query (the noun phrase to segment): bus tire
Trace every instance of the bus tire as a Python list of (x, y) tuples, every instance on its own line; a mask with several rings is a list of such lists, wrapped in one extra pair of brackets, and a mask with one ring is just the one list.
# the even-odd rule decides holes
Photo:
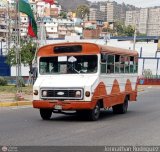
[(128, 108), (128, 97), (126, 96), (123, 104), (116, 105), (112, 107), (113, 111), (113, 113), (118, 114), (123, 114), (127, 112)]
[(40, 109), (40, 115), (43, 120), (50, 120), (52, 113), (53, 112), (52, 109)]
[(97, 102), (96, 107), (95, 105), (94, 109), (88, 111), (87, 115), (88, 115), (89, 120), (94, 121), (98, 120), (100, 115), (100, 102)]

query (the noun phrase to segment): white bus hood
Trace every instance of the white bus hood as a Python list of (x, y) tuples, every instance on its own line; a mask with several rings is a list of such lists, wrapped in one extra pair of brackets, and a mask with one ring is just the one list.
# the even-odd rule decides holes
[(57, 76), (53, 75), (55, 76), (40, 76), (37, 80), (34, 86), (39, 86), (41, 88), (51, 87), (58, 88), (77, 88), (77, 87), (79, 88), (90, 87), (94, 84), (98, 77), (98, 75), (93, 75), (95, 76), (91, 75), (55, 75)]

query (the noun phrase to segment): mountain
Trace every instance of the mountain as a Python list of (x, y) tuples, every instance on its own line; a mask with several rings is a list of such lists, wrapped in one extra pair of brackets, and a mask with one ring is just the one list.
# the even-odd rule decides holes
[[(77, 10), (75, 9), (80, 5), (88, 5), (90, 7), (99, 8), (101, 4), (102, 5), (105, 5), (108, 1), (93, 2), (85, 0), (58, 0), (58, 3), (62, 6), (63, 10), (68, 11), (72, 10), (71, 11)], [(136, 10), (139, 9), (135, 7), (135, 6), (123, 3), (122, 4), (118, 4), (117, 2), (113, 2), (121, 6), (122, 10), (122, 11), (126, 12), (125, 11), (132, 10)]]
[(58, 2), (62, 7), (63, 9), (67, 11), (70, 10), (76, 10), (76, 8), (80, 5), (84, 5), (82, 4), (87, 5), (89, 5), (89, 2), (86, 0), (58, 0)]

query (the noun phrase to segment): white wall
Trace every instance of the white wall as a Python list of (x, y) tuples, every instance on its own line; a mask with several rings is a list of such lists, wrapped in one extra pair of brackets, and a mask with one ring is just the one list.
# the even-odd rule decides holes
[[(143, 52), (142, 56), (147, 57), (154, 57), (157, 49), (157, 43), (149, 42), (150, 43), (144, 42), (137, 42), (136, 45), (136, 49), (140, 54), (140, 50), (142, 46)], [(115, 40), (110, 40), (107, 45), (117, 47), (129, 49), (130, 47), (132, 50), (133, 46), (133, 43), (129, 41), (121, 42), (119, 42)], [(157, 65), (156, 61), (150, 60), (146, 60), (144, 69), (150, 69), (152, 70), (152, 74), (156, 74), (156, 65)], [(75, 41), (91, 42), (99, 44), (105, 44), (104, 40), (102, 39), (95, 40), (95, 39), (90, 40), (84, 39), (86, 40), (77, 40)], [(29, 67), (26, 67), (22, 66), (22, 76), (28, 76), (29, 74)], [(58, 43), (62, 42), (66, 42), (66, 40), (47, 40), (47, 44)], [(139, 60), (139, 75), (141, 75), (142, 71), (142, 60)], [(14, 76), (16, 75), (16, 69), (17, 68), (13, 67), (11, 69), (11, 75)], [(159, 69), (158, 73), (160, 76), (160, 62), (159, 65)], [(74, 41), (76, 40), (71, 40)], [(159, 55), (160, 57), (160, 54)]]
[[(157, 50), (157, 43), (151, 42), (137, 42), (135, 47), (139, 54), (142, 46), (142, 53), (143, 51), (142, 56), (145, 57), (155, 57), (155, 54)], [(131, 49), (132, 51), (133, 47), (133, 42), (128, 41), (118, 42), (116, 41), (118, 40), (113, 40), (108, 42), (108, 45), (122, 48)], [(156, 70), (157, 62), (156, 60), (146, 60), (145, 63), (144, 69), (151, 69), (153, 75), (155, 75), (156, 74)], [(140, 75), (142, 74), (142, 70), (143, 62), (142, 60), (139, 60), (139, 65), (138, 74)], [(158, 73), (160, 74), (160, 62), (159, 65), (159, 69)]]
[[(24, 67), (23, 64), (21, 68), (22, 72), (22, 76), (29, 76), (29, 67)], [(15, 67), (11, 67), (11, 76), (16, 76), (16, 67), (14, 66)]]

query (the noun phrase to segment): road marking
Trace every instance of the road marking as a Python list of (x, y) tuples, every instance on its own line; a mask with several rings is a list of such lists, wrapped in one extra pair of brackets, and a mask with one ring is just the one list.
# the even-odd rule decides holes
[(144, 90), (140, 92), (138, 92), (138, 95), (142, 95), (150, 91), (148, 90)]
[(24, 106), (18, 107), (19, 106), (15, 107), (11, 107), (11, 109), (15, 110), (14, 109), (16, 110), (17, 109), (22, 109), (31, 108), (33, 106)]
[(32, 106), (17, 106), (13, 107), (0, 107), (0, 112), (5, 111), (11, 111), (23, 109), (32, 108)]

